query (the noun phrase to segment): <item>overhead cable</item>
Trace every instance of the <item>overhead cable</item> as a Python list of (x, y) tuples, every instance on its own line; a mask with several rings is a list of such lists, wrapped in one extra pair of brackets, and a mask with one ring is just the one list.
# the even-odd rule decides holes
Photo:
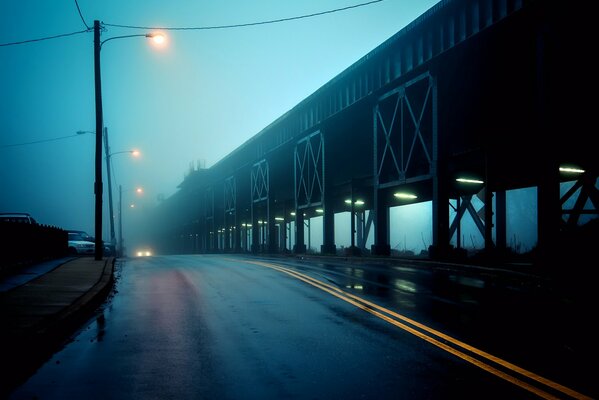
[(88, 31), (89, 30), (91, 29), (90, 26), (88, 26), (83, 16), (77, 0), (75, 0), (75, 2), (79, 15), (80, 16), (83, 23), (86, 27)]
[(51, 36), (34, 39), (27, 40), (16, 42), (4, 43), (0, 43), (0, 47), (7, 46), (17, 45), (35, 42), (37, 42), (49, 40), (59, 38), (76, 35), (89, 32), (89, 30), (83, 30), (85, 31), (80, 31), (62, 34)]
[(208, 30), (225, 29), (245, 27), (270, 24), (285, 22), (319, 16), (339, 12), (370, 5), (384, 1), (385, 0), (373, 0), (368, 2), (353, 5), (335, 9), (303, 15), (276, 19), (263, 21), (244, 23), (225, 25), (190, 27), (159, 27), (143, 26), (127, 25), (104, 23), (105, 26), (120, 28), (149, 30), (170, 30), (174, 31), (179, 30), (181, 31), (186, 30)]

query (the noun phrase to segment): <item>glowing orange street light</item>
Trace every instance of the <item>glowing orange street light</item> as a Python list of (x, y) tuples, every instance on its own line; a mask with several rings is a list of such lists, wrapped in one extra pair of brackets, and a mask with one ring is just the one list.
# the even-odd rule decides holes
[(102, 195), (103, 191), (102, 172), (101, 166), (102, 162), (102, 135), (99, 133), (103, 131), (103, 108), (102, 99), (100, 61), (100, 54), (102, 46), (109, 41), (118, 39), (134, 37), (145, 37), (150, 38), (157, 44), (165, 43), (165, 36), (160, 33), (137, 34), (111, 37), (105, 40), (101, 40), (101, 22), (98, 20), (94, 20), (94, 71), (95, 93), (96, 129), (95, 164), (95, 179), (94, 183), (95, 205), (95, 260), (100, 261), (103, 257), (102, 226)]
[[(124, 255), (123, 229), (122, 224), (122, 196), (123, 190), (121, 185), (119, 185), (119, 237), (118, 256), (121, 257)], [(136, 193), (141, 195), (144, 191), (142, 187), (138, 187), (134, 189)], [(128, 207), (132, 209), (136, 207), (134, 203), (130, 203)], [(130, 191), (133, 189), (127, 189), (124, 191)]]
[(150, 33), (145, 35), (146, 37), (151, 39), (155, 44), (160, 45), (164, 44), (166, 41), (166, 37), (163, 33), (157, 32), (155, 33)]

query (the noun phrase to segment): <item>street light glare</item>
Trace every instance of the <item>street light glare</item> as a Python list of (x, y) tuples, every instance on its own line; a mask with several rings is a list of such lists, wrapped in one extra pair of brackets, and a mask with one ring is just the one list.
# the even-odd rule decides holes
[(139, 157), (141, 154), (139, 150), (132, 150), (131, 153), (133, 157)]
[(162, 33), (149, 33), (151, 34), (146, 34), (146, 37), (150, 38), (155, 44), (159, 45), (164, 44), (166, 40), (166, 36)]
[(140, 194), (143, 193), (143, 188), (138, 188), (137, 187), (136, 192)]

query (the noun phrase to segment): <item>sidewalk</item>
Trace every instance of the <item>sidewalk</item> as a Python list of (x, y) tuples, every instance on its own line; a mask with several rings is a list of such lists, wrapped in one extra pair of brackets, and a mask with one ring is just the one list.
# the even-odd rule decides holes
[(0, 398), (2, 398), (25, 379), (56, 351), (60, 346), (91, 314), (105, 299), (112, 287), (115, 258), (107, 258), (101, 261), (95, 261), (93, 257), (82, 257), (70, 260), (48, 272), (24, 284), (0, 293), (0, 350), (3, 372), (0, 378)]

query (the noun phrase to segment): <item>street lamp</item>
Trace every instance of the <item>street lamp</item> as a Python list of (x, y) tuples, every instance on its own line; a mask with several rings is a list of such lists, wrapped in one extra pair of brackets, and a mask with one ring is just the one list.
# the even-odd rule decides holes
[[(95, 83), (95, 99), (96, 127), (95, 132), (103, 132), (103, 115), (101, 85), (100, 52), (103, 44), (111, 40), (132, 37), (144, 37), (152, 39), (156, 44), (164, 43), (165, 39), (164, 35), (160, 33), (138, 34), (112, 37), (105, 40), (101, 41), (100, 33), (101, 29), (99, 20), (94, 20), (94, 61)], [(102, 195), (103, 191), (102, 174), (102, 134), (96, 134), (95, 159), (95, 180), (94, 184), (95, 202), (95, 260), (102, 260), (103, 256), (102, 225)]]
[(108, 139), (107, 129), (108, 128), (104, 127), (104, 139), (106, 159), (106, 164), (108, 184), (109, 205), (110, 223), (110, 241), (113, 251), (116, 247), (116, 241), (114, 223), (114, 216), (112, 196), (111, 161), (111, 157), (118, 154), (124, 154), (128, 153), (136, 157), (141, 153), (137, 150), (132, 150), (113, 152), (111, 154)]
[[(111, 153), (109, 144), (107, 131), (107, 127), (104, 127), (104, 141), (105, 151), (106, 169), (108, 181), (108, 185), (110, 224), (110, 241), (113, 251), (116, 247), (116, 241), (114, 223), (114, 216), (112, 196), (112, 177), (111, 158), (113, 155), (129, 153), (134, 157), (140, 156), (140, 152), (137, 150), (130, 150), (114, 152)], [(95, 131), (86, 131), (80, 130), (76, 132), (79, 135), (90, 133), (95, 134)]]
[[(122, 196), (123, 190), (121, 185), (119, 185), (119, 229), (118, 252), (118, 257), (122, 257), (124, 250), (123, 238), (122, 217)], [(143, 194), (143, 188), (139, 187), (134, 190), (139, 195)], [(136, 206), (132, 203), (129, 208), (133, 208)]]

